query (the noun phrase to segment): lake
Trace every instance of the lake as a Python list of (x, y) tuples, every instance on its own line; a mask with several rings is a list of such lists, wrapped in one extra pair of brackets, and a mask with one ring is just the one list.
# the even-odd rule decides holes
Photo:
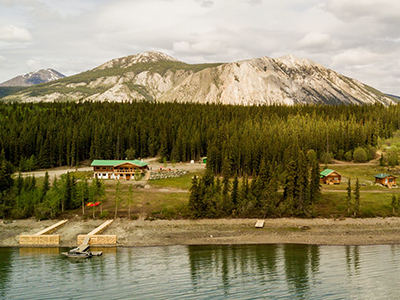
[(49, 248), (0, 248), (0, 299), (205, 299), (257, 299), (261, 298), (280, 299), (399, 299), (400, 257), (400, 245), (345, 246), (281, 245), (234, 245), (230, 246), (181, 246), (118, 248), (103, 248), (104, 256), (87, 259), (73, 259), (62, 256), (58, 253), (69, 249)]

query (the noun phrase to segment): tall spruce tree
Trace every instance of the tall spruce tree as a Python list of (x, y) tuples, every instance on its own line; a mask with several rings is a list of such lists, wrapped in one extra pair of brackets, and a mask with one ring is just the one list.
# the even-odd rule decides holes
[(235, 175), (232, 186), (231, 199), (232, 206), (233, 210), (237, 210), (238, 204), (238, 200), (239, 196), (238, 195), (239, 191), (238, 187), (239, 183), (238, 181), (238, 177), (239, 176)]
[(352, 189), (351, 188), (351, 180), (349, 177), (347, 187), (346, 205), (347, 209), (347, 213), (350, 214), (351, 206)]
[(310, 204), (312, 205), (320, 200), (321, 196), (320, 172), (318, 161), (315, 158), (312, 163), (311, 171), (310, 188)]
[(358, 216), (359, 215), (360, 205), (360, 189), (359, 180), (357, 177), (356, 182), (354, 193), (355, 200), (354, 201), (354, 216)]

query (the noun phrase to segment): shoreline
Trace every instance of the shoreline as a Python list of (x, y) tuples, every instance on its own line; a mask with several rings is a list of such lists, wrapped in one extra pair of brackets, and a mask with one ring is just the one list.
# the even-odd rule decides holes
[[(361, 245), (400, 244), (400, 218), (395, 217), (388, 218), (348, 219), (299, 219), (293, 218), (265, 219), (265, 224), (263, 228), (254, 228), (256, 219), (212, 219), (190, 220), (156, 220), (156, 221), (116, 219), (103, 234), (117, 235), (117, 245), (110, 247), (133, 247), (183, 245), (230, 245), (253, 244), (297, 244), (320, 245)], [(56, 220), (37, 221), (33, 219), (17, 220), (7, 224), (0, 221), (0, 247), (19, 247), (19, 234), (34, 234), (58, 221)], [(84, 220), (78, 218), (68, 221), (65, 225), (57, 230), (54, 234), (60, 234), (61, 238), (60, 245), (54, 247), (75, 247), (77, 234), (87, 234), (105, 221), (103, 220)]]

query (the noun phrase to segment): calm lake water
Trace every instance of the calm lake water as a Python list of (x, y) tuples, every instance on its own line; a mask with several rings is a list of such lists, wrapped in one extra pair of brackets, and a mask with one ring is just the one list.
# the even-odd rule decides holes
[(278, 299), (400, 299), (400, 245), (356, 246), (265, 245), (239, 245), (235, 246), (180, 246), (100, 249), (106, 252), (102, 256), (89, 259), (73, 259), (64, 257), (59, 254), (63, 249), (0, 248), (0, 299), (204, 299), (257, 299), (261, 298)]

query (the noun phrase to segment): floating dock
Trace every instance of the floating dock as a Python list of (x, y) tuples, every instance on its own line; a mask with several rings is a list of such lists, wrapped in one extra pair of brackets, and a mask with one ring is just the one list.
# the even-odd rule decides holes
[(77, 244), (80, 245), (116, 245), (117, 241), (117, 236), (115, 235), (101, 235), (113, 221), (114, 220), (108, 220), (92, 231), (86, 235), (78, 235), (77, 238)]
[(69, 220), (63, 220), (33, 235), (21, 235), (19, 241), (20, 241), (20, 245), (39, 246), (56, 246), (60, 244), (60, 235), (53, 235), (52, 233), (60, 227), (64, 225)]

